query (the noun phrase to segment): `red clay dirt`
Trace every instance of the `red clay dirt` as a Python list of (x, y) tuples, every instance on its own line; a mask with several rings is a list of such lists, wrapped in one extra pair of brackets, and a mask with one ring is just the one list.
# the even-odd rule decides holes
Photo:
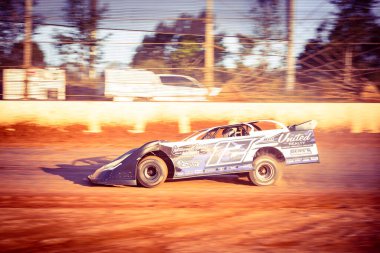
[[(149, 125), (145, 134), (133, 134), (123, 127), (104, 127), (102, 134), (84, 133), (85, 127), (79, 126), (57, 129), (26, 124), (0, 127), (0, 247), (3, 252), (257, 252), (377, 252), (380, 247), (379, 191), (380, 177), (379, 155), (380, 151), (380, 134), (316, 133), (321, 160), (321, 164), (289, 166), (285, 168), (283, 179), (279, 185), (267, 187), (253, 187), (247, 179), (234, 176), (219, 176), (167, 182), (159, 187), (151, 189), (136, 187), (108, 187), (91, 185), (85, 178), (103, 164), (131, 148), (155, 139), (179, 140), (187, 135), (177, 134), (177, 124), (161, 124)], [(192, 124), (192, 128), (203, 128), (227, 122), (201, 122)]]

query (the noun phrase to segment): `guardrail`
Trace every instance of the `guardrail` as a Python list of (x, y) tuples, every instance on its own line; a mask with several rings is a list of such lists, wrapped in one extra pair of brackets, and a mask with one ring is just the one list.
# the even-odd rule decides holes
[(178, 124), (180, 133), (190, 132), (192, 122), (203, 121), (224, 121), (228, 123), (251, 121), (257, 119), (273, 119), (289, 125), (313, 119), (318, 121), (318, 129), (329, 131), (335, 131), (348, 130), (354, 133), (360, 133), (364, 132), (375, 133), (380, 133), (380, 103), (230, 103), (192, 102), (120, 102), (98, 101), (0, 101), (0, 125), (9, 125), (26, 122), (42, 125), (53, 126), (62, 126), (78, 124), (87, 125), (89, 132), (100, 132), (103, 126), (127, 126), (131, 132), (144, 132), (147, 124), (157, 122), (165, 122)]

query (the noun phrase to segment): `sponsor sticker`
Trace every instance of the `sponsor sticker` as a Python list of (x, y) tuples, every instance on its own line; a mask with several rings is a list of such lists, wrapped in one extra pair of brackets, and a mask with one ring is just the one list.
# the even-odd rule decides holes
[(319, 161), (319, 160), (318, 156), (310, 156), (306, 157), (300, 157), (292, 158), (288, 158), (286, 161), (287, 164), (293, 164), (310, 163), (314, 163)]
[(186, 155), (190, 156), (191, 155), (196, 155), (200, 154), (207, 153), (207, 150), (205, 146), (198, 144), (194, 144), (196, 145), (177, 146), (173, 146), (173, 147), (171, 151), (172, 155), (177, 156), (182, 155)]
[(314, 144), (315, 142), (313, 133), (312, 129), (307, 131), (302, 131), (290, 132), (282, 133), (278, 135), (270, 137), (266, 137), (261, 140), (260, 143), (264, 144), (271, 143), (279, 144), (282, 148), (289, 147), (300, 147)]
[(312, 155), (312, 151), (311, 148), (307, 147), (305, 148), (300, 148), (294, 149), (290, 149), (290, 155), (293, 156), (297, 156)]
[(177, 162), (177, 167), (182, 169), (195, 168), (199, 168), (200, 166), (200, 161), (196, 160), (180, 160), (178, 161)]
[(278, 143), (283, 147), (288, 147), (286, 146), (293, 147), (301, 147), (306, 145), (310, 145), (315, 143), (314, 138), (313, 131), (305, 131), (303, 132), (290, 132), (281, 134), (278, 138)]

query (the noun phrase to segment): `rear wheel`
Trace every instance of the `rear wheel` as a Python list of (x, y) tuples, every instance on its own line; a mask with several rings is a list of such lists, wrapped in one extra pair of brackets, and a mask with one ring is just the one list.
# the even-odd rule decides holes
[(166, 180), (168, 173), (168, 169), (166, 164), (161, 158), (154, 156), (148, 156), (144, 158), (143, 158), (139, 164), (138, 163), (137, 176), (138, 183), (145, 187), (150, 188), (157, 186), (164, 182)]
[(248, 177), (253, 184), (259, 186), (266, 186), (275, 184), (281, 177), (283, 164), (277, 160), (274, 156), (267, 154), (257, 157), (253, 162), (253, 170), (249, 172)]

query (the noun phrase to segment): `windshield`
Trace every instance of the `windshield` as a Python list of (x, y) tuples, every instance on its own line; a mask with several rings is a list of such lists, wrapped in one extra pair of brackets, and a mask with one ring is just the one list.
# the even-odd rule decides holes
[(253, 126), (255, 129), (255, 131), (272, 130), (283, 129), (283, 126), (282, 126), (277, 122), (266, 120), (262, 120), (264, 121), (257, 121), (248, 123)]
[(181, 76), (160, 76), (161, 81), (164, 85), (175, 86), (187, 87), (194, 88), (200, 88), (199, 84), (196, 83), (191, 80)]
[(187, 141), (197, 136), (197, 135), (202, 136), (209, 130), (201, 130), (193, 133), (189, 136), (182, 140), (183, 141)]
[(183, 140), (184, 141), (191, 140), (189, 139), (199, 140), (216, 139), (221, 138), (240, 137), (249, 136), (251, 131), (254, 130), (249, 125), (245, 124), (235, 124), (237, 125), (232, 125), (216, 127), (199, 131), (194, 133)]

